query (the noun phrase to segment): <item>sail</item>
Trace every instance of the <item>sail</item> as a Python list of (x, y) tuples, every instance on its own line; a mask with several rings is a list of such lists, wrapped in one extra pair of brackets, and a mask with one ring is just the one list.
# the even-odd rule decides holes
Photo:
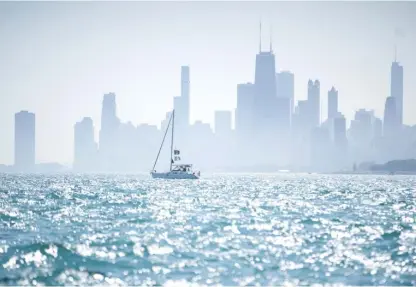
[[(173, 179), (199, 179), (199, 173), (194, 172), (193, 173), (191, 169), (192, 165), (178, 164), (175, 165), (175, 162), (181, 160), (180, 151), (173, 148), (174, 144), (174, 127), (175, 109), (172, 112), (167, 126), (155, 161), (151, 172), (152, 178)], [(172, 135), (171, 133), (170, 154), (170, 167), (168, 172), (156, 172), (155, 167), (157, 163), (170, 126), (172, 127), (171, 129)]]
[[(160, 153), (162, 149), (163, 145), (165, 141), (165, 139), (169, 129), (169, 127), (171, 124), (172, 122), (172, 136), (171, 151), (171, 156), (172, 154), (173, 135), (173, 128), (174, 114), (174, 110), (173, 110), (167, 126), (164, 134), (163, 139), (161, 144), (156, 158), (152, 169), (154, 172), (155, 168), (155, 167), (159, 158)], [(172, 158), (171, 161), (171, 165), (174, 163)]]

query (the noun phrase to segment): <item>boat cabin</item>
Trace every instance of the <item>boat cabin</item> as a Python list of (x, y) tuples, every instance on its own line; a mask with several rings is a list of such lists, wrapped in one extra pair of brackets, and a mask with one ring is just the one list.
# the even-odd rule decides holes
[(191, 171), (192, 167), (192, 165), (190, 164), (176, 164), (178, 165), (173, 165), (172, 167), (172, 171), (189, 172)]

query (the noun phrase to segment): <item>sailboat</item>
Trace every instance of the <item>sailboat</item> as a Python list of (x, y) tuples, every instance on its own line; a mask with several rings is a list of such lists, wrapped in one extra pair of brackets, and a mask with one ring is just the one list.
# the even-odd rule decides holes
[[(193, 171), (192, 164), (177, 164), (176, 162), (180, 161), (180, 151), (176, 149), (173, 149), (174, 135), (174, 126), (175, 110), (173, 110), (168, 124), (160, 147), (154, 164), (151, 172), (152, 178), (169, 179), (199, 179), (200, 175), (200, 171)], [(165, 172), (156, 172), (155, 168), (162, 148), (169, 128), (172, 123), (171, 145), (170, 156), (170, 167), (169, 171)]]

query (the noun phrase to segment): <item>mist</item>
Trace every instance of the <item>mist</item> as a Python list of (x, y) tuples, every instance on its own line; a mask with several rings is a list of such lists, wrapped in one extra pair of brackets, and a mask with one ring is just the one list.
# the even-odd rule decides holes
[[(416, 158), (416, 118), (412, 110), (416, 103), (416, 63), (415, 4), (410, 2), (78, 2), (53, 3), (2, 2), (0, 6), (0, 36), (4, 39), (0, 52), (1, 138), (0, 163), (16, 166), (16, 149), (29, 160), (22, 159), (22, 170), (31, 170), (35, 164), (57, 162), (79, 171), (148, 171), (153, 167), (171, 112), (175, 108), (174, 148), (181, 151), (181, 162), (193, 164), (202, 170), (219, 171), (343, 171), (365, 162), (383, 163), (391, 160)], [(157, 170), (169, 169), (170, 157), (170, 130), (156, 166)], [(36, 115), (19, 129), (15, 122), (15, 113), (28, 111)], [(30, 142), (25, 149), (21, 142)]]

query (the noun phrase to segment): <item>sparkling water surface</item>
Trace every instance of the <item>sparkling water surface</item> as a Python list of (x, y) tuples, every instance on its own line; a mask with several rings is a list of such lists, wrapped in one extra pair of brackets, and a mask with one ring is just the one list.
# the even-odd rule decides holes
[(398, 285), (416, 285), (416, 176), (367, 176), (352, 175), (258, 174), (254, 175), (210, 175), (198, 180), (153, 180), (147, 175), (0, 175), (0, 285), (179, 285), (281, 285), (285, 284)]

